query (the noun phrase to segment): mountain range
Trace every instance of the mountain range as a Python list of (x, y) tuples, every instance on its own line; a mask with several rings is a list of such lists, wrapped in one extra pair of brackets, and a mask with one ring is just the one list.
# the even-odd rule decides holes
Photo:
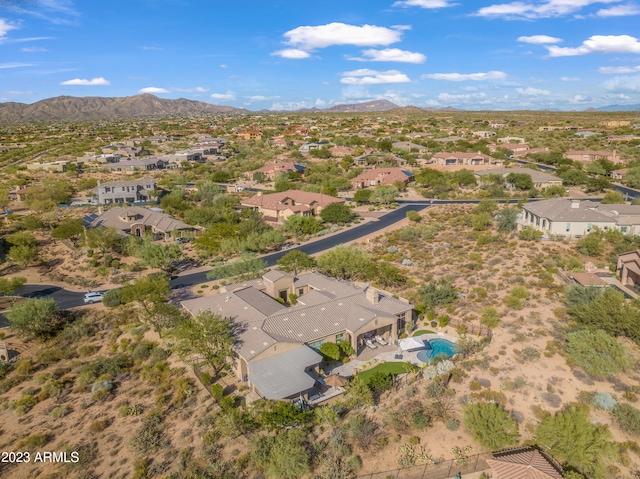
[[(127, 97), (80, 97), (62, 96), (46, 99), (30, 104), (11, 102), (0, 103), (0, 122), (5, 124), (27, 122), (56, 121), (89, 121), (186, 116), (200, 116), (224, 113), (248, 114), (253, 113), (249, 110), (185, 99), (162, 99), (150, 94), (143, 94)], [(336, 105), (325, 109), (312, 108), (296, 110), (295, 112), (302, 113), (324, 112), (331, 113), (355, 113), (396, 111), (400, 113), (418, 113), (422, 111), (462, 111), (452, 107), (447, 107), (436, 109), (411, 106), (401, 107), (387, 100), (375, 100), (361, 103)], [(640, 104), (636, 105), (615, 105), (599, 108), (595, 111), (633, 111), (640, 110)]]

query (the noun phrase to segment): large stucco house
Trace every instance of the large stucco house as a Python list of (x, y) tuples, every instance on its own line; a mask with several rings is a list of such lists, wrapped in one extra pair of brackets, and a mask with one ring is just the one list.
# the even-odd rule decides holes
[(308, 192), (297, 190), (287, 190), (287, 191), (270, 194), (264, 194), (260, 192), (250, 198), (241, 200), (241, 206), (252, 209), (262, 214), (265, 220), (280, 223), (284, 222), (288, 217), (293, 215), (308, 216), (316, 216), (328, 205), (334, 203), (345, 203), (344, 199), (318, 193)]
[(196, 235), (203, 229), (189, 225), (162, 212), (138, 206), (129, 206), (127, 207), (113, 207), (96, 216), (88, 216), (85, 221), (88, 227), (113, 227), (119, 235), (125, 237), (129, 235), (136, 236), (141, 236), (146, 232), (153, 234), (157, 239), (170, 240), (170, 238)]
[[(206, 309), (232, 320), (238, 330), (236, 348), (237, 357), (234, 362), (234, 370), (238, 378), (247, 383), (256, 394), (267, 399), (287, 399), (309, 395), (316, 385), (317, 367), (322, 359), (318, 352), (323, 342), (349, 341), (358, 355), (365, 349), (365, 340), (379, 335), (392, 343), (397, 341), (399, 332), (412, 317), (414, 306), (402, 298), (398, 298), (369, 286), (361, 287), (312, 272), (295, 276), (278, 270), (272, 270), (259, 279), (225, 286), (224, 292), (210, 296), (183, 301), (182, 306), (193, 316)], [(295, 306), (287, 303), (293, 293), (297, 297)]]
[(530, 202), (524, 205), (520, 226), (530, 226), (546, 234), (564, 236), (586, 235), (596, 227), (603, 229), (615, 229), (627, 234), (640, 234), (640, 206), (621, 204), (602, 204), (586, 200), (582, 201), (562, 198), (554, 198), (549, 200)]

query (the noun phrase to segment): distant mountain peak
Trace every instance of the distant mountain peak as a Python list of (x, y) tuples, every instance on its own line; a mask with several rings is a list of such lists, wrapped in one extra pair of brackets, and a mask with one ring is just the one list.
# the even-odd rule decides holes
[(0, 103), (0, 123), (14, 123), (34, 121), (96, 121), (108, 119), (121, 119), (154, 118), (176, 116), (198, 116), (225, 113), (250, 113), (246, 110), (225, 106), (220, 106), (198, 101), (181, 98), (177, 99), (162, 99), (150, 94), (146, 93), (127, 97), (83, 97), (61, 96), (41, 100), (32, 104), (14, 103)]

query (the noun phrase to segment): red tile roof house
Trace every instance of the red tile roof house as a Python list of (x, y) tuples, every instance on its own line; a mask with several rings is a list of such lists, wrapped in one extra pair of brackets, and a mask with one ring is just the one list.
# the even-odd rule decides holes
[(486, 155), (480, 152), (475, 153), (463, 152), (440, 152), (433, 155), (431, 159), (432, 163), (443, 166), (470, 165), (485, 165), (496, 164), (497, 160), (488, 155)]
[(362, 173), (351, 180), (351, 184), (354, 189), (360, 189), (369, 187), (382, 185), (387, 186), (392, 186), (397, 181), (402, 181), (405, 185), (414, 180), (414, 176), (411, 172), (398, 168), (376, 168)]
[(588, 163), (596, 161), (601, 159), (605, 159), (610, 161), (615, 164), (623, 162), (617, 154), (615, 150), (611, 151), (580, 150), (568, 150), (563, 156), (574, 161), (579, 161), (584, 163)]
[(288, 191), (270, 194), (265, 194), (259, 193), (250, 198), (241, 201), (241, 205), (245, 207), (250, 208), (262, 214), (265, 220), (282, 223), (291, 215), (313, 216), (317, 215), (328, 205), (334, 203), (345, 203), (344, 199), (318, 193), (306, 192), (298, 190), (288, 190)]
[(246, 174), (249, 178), (253, 178), (254, 173), (261, 172), (265, 174), (267, 180), (271, 181), (275, 179), (276, 177), (282, 173), (286, 173), (295, 172), (303, 173), (306, 168), (305, 166), (297, 164), (293, 162), (276, 162), (274, 163), (267, 164), (260, 168), (254, 171), (247, 172)]

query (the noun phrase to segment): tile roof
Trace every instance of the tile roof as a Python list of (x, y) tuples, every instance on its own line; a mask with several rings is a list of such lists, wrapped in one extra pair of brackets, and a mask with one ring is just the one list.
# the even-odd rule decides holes
[[(301, 343), (308, 342), (346, 330), (355, 332), (378, 317), (393, 317), (413, 308), (413, 305), (380, 293), (378, 304), (372, 304), (366, 296), (366, 289), (313, 272), (302, 275), (294, 281), (294, 288), (310, 286), (309, 292), (300, 296), (297, 305), (286, 307), (258, 290), (264, 288), (263, 281), (254, 281), (227, 285), (227, 291), (219, 294), (183, 301), (182, 306), (193, 315), (203, 310), (208, 310), (232, 319), (242, 325), (237, 350), (242, 357), (249, 360), (279, 341)], [(274, 271), (268, 274), (284, 277), (283, 273)]]
[[(153, 227), (160, 232), (167, 233), (176, 230), (193, 230), (194, 227), (163, 213), (137, 206), (130, 206), (126, 208), (122, 207), (114, 207), (107, 210), (92, 221), (89, 227), (113, 227), (121, 234), (127, 234), (130, 229), (132, 224), (143, 224), (147, 226)], [(128, 216), (138, 216), (134, 221), (127, 221), (120, 219), (124, 212)]]
[(562, 472), (559, 467), (552, 463), (552, 461), (536, 449), (527, 447), (517, 450), (494, 453), (493, 458), (485, 460), (500, 479), (562, 479)]
[(99, 187), (120, 187), (144, 185), (151, 184), (154, 188), (156, 185), (156, 180), (152, 178), (139, 178), (141, 179), (127, 180), (119, 180), (102, 183), (100, 183)]
[(592, 222), (613, 223), (617, 225), (636, 225), (640, 224), (640, 206), (636, 205), (610, 204), (602, 204), (593, 202), (588, 200), (580, 201), (578, 207), (572, 207), (572, 202), (577, 201), (563, 198), (556, 198), (547, 200), (533, 202), (525, 204), (522, 208), (538, 216), (546, 218), (552, 221), (583, 222)]
[(268, 209), (285, 209), (290, 207), (290, 205), (284, 205), (283, 202), (290, 198), (296, 204), (301, 204), (307, 206), (316, 203), (321, 206), (325, 206), (332, 203), (345, 203), (344, 199), (318, 193), (308, 192), (297, 190), (290, 190), (271, 194), (262, 194), (260, 193), (242, 201), (242, 206), (256, 206)]

